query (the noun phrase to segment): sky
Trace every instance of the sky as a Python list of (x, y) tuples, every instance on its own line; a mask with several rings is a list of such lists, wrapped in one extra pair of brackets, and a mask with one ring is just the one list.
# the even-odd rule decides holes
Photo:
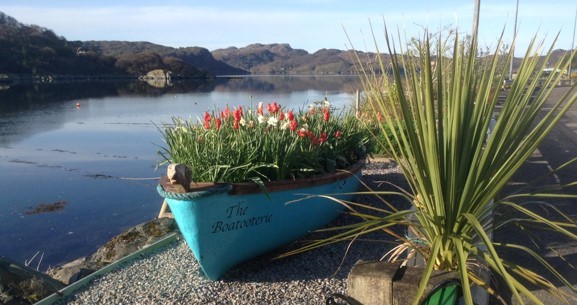
[[(425, 26), (433, 33), (442, 28), (457, 27), (461, 33), (471, 33), (474, 8), (474, 1), (452, 0), (445, 1), (421, 0), (301, 0), (287, 1), (255, 0), (165, 0), (161, 1), (137, 0), (101, 0), (97, 1), (77, 0), (1, 0), (0, 11), (26, 24), (34, 24), (50, 29), (69, 40), (107, 40), (146, 41), (172, 47), (185, 47), (198, 46), (212, 50), (230, 47), (243, 47), (253, 43), (287, 43), (296, 49), (303, 49), (311, 53), (324, 48), (332, 48), (344, 50), (352, 48), (363, 51), (376, 51), (370, 28), (376, 33), (377, 45), (382, 51), (385, 47), (383, 32), (385, 22), (390, 32), (399, 31), (408, 38), (422, 36)], [(504, 30), (504, 42), (509, 45), (513, 41), (516, 2), (519, 1), (518, 32), (515, 49), (516, 56), (522, 56), (534, 34), (548, 47), (552, 44), (555, 36), (561, 32), (555, 48), (568, 50), (574, 46), (574, 27), (577, 10), (577, 2), (573, 0), (483, 0), (481, 4), (480, 21), (480, 46), (495, 48), (500, 35)]]

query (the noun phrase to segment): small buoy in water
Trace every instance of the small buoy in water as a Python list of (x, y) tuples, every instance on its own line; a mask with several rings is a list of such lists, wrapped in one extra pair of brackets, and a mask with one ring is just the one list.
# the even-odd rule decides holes
[(76, 108), (80, 108), (80, 103), (76, 103)]

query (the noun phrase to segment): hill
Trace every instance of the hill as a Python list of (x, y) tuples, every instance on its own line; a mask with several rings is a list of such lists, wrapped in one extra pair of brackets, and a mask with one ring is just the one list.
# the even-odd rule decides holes
[(231, 47), (224, 49), (219, 49), (212, 51), (213, 56), (231, 66), (243, 69), (253, 74), (304, 74), (327, 75), (346, 75), (355, 74), (354, 65), (354, 54), (350, 51), (343, 51), (335, 49), (322, 49), (312, 54), (302, 49), (294, 49), (288, 44), (252, 44), (241, 48)]
[[(241, 48), (231, 47), (211, 51), (201, 47), (174, 48), (146, 42), (110, 41), (68, 41), (63, 37), (58, 36), (51, 30), (34, 25), (24, 25), (15, 19), (0, 12), (0, 82), (4, 79), (3, 74), (50, 75), (92, 77), (137, 77), (145, 75), (151, 71), (170, 71), (173, 78), (206, 78), (217, 75), (269, 74), (308, 75), (350, 75), (356, 73), (354, 66), (356, 60), (353, 51), (344, 51), (336, 49), (321, 49), (311, 54), (305, 50), (292, 48), (289, 44), (252, 44)], [(373, 62), (377, 54), (359, 52), (358, 55), (366, 62)], [(556, 50), (548, 61), (553, 64), (568, 51)], [(515, 58), (513, 70), (520, 64), (521, 58)], [(383, 55), (384, 60), (388, 61), (388, 55)]]
[(211, 51), (201, 47), (174, 48), (146, 42), (108, 41), (69, 41), (50, 30), (36, 25), (25, 25), (0, 11), (0, 74), (59, 75), (118, 77), (133, 77), (145, 75), (151, 70), (160, 69), (171, 71), (173, 77), (188, 78), (203, 78), (212, 75), (275, 74), (314, 74), (327, 75), (354, 74), (354, 69), (352, 52), (333, 49), (323, 49), (311, 54), (301, 49), (294, 49), (288, 44), (253, 44), (240, 48), (233, 47)]
[[(210, 61), (212, 57), (208, 51), (197, 48), (189, 48), (177, 55), (178, 51), (171, 48), (144, 43), (120, 42), (115, 44), (108, 42), (93, 42), (69, 41), (50, 30), (36, 25), (25, 25), (0, 11), (0, 74), (9, 74), (24, 78), (37, 78), (49, 76), (59, 78), (128, 77), (137, 77), (146, 75), (149, 71), (159, 69), (170, 71), (173, 78), (206, 78), (224, 71), (240, 71), (214, 59)], [(117, 46), (116, 52), (109, 52), (107, 48), (110, 44)], [(120, 52), (122, 45), (129, 45), (128, 52)], [(204, 64), (194, 65), (195, 60)]]
[(214, 58), (208, 49), (197, 47), (175, 48), (160, 45), (147, 42), (107, 41), (86, 41), (82, 43), (82, 49), (90, 52), (94, 52), (109, 57), (115, 58), (120, 61), (119, 65), (123, 66), (127, 62), (131, 62), (131, 59), (136, 55), (143, 57), (157, 56), (166, 62), (179, 62), (185, 65), (189, 65), (208, 72), (214, 75), (237, 75), (248, 74), (245, 70), (233, 67), (225, 63)]
[(76, 56), (76, 43), (68, 42), (65, 38), (57, 36), (53, 31), (35, 25), (27, 26), (0, 12), (0, 73), (33, 74), (47, 74), (51, 73), (60, 74), (122, 74), (114, 65), (114, 61), (110, 58), (94, 56)]

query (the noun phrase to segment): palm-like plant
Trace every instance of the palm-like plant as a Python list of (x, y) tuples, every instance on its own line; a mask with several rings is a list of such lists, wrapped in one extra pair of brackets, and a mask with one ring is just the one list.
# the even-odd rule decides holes
[[(551, 189), (546, 192), (515, 193), (504, 197), (501, 192), (517, 171), (522, 166), (565, 113), (577, 99), (577, 93), (571, 90), (554, 104), (544, 107), (555, 85), (561, 78), (560, 74), (545, 75), (543, 71), (553, 49), (546, 52), (544, 61), (540, 61), (538, 56), (542, 45), (534, 38), (528, 49), (517, 76), (501, 107), (497, 110), (499, 92), (513, 54), (503, 55), (497, 54), (482, 58), (478, 56), (477, 26), (470, 37), (462, 40), (456, 31), (448, 40), (441, 31), (437, 36), (426, 33), (413, 50), (397, 49), (385, 27), (385, 38), (391, 62), (379, 55), (379, 67), (373, 67), (357, 55), (357, 62), (368, 104), (384, 115), (383, 129), (389, 126), (383, 145), (400, 166), (411, 190), (394, 192), (371, 192), (386, 201), (386, 196), (399, 195), (412, 203), (413, 210), (407, 211), (376, 208), (353, 202), (343, 202), (362, 222), (337, 229), (342, 230), (329, 239), (310, 244), (296, 251), (303, 251), (329, 243), (354, 239), (361, 235), (376, 231), (394, 232), (390, 229), (397, 224), (408, 225), (416, 237), (397, 236), (402, 244), (390, 253), (392, 259), (407, 259), (399, 254), (409, 250), (409, 257), (418, 252), (424, 257), (426, 265), (415, 302), (420, 298), (434, 269), (457, 271), (464, 287), (476, 284), (493, 293), (488, 282), (470, 268), (472, 264), (489, 267), (493, 275), (502, 278), (515, 298), (522, 303), (522, 295), (539, 305), (541, 301), (526, 287), (527, 282), (538, 285), (555, 295), (562, 297), (563, 293), (549, 280), (525, 267), (506, 260), (499, 254), (500, 247), (522, 251), (533, 257), (550, 271), (553, 276), (572, 287), (554, 268), (528, 247), (518, 244), (502, 244), (491, 239), (492, 231), (500, 225), (493, 222), (493, 210), (504, 205), (521, 213), (525, 216), (513, 221), (530, 222), (577, 240), (576, 225), (569, 218), (564, 222), (550, 220), (525, 208), (520, 200), (537, 197), (577, 197), (561, 193)], [(560, 60), (554, 68), (564, 70), (571, 61), (572, 55)], [(463, 289), (466, 304), (473, 304), (470, 289)], [(363, 207), (382, 212), (381, 217), (360, 211)], [(376, 70), (392, 72), (392, 76), (377, 74)], [(498, 56), (507, 56), (507, 63), (503, 65)], [(502, 42), (501, 38), (495, 50), (500, 50)], [(386, 111), (398, 106), (401, 111)], [(383, 84), (393, 90), (382, 90)]]

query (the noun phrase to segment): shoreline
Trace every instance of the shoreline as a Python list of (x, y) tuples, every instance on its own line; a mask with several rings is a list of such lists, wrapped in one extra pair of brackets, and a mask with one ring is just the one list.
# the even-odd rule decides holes
[[(10, 85), (34, 83), (45, 83), (47, 84), (65, 82), (81, 82), (104, 81), (138, 81), (136, 80), (146, 81), (147, 79), (146, 75), (112, 74), (97, 74), (93, 75), (89, 74), (24, 74), (0, 73), (0, 85)], [(215, 78), (215, 76), (211, 76), (209, 77), (172, 77), (171, 79), (175, 81), (192, 80), (203, 80), (207, 81)]]

